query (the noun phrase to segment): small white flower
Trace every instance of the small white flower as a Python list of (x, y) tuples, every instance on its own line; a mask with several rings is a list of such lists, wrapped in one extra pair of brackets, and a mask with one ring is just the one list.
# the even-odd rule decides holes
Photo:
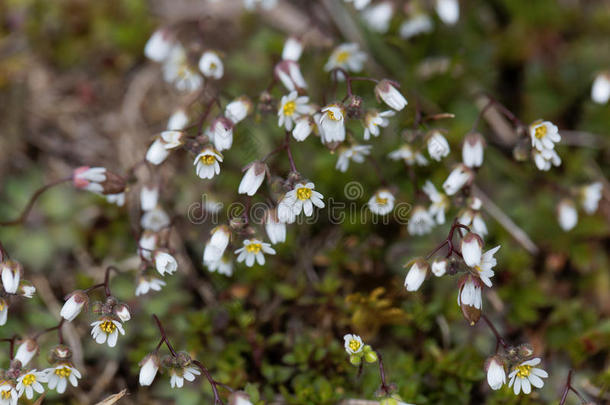
[(143, 258), (147, 260), (152, 260), (152, 253), (156, 248), (158, 239), (156, 234), (151, 231), (145, 230), (142, 234), (139, 240), (138, 245), (138, 254)]
[(474, 278), (468, 277), (464, 283), (461, 287), (459, 291), (457, 301), (459, 306), (468, 306), (473, 307), (479, 310), (482, 309), (482, 290), (480, 285), (476, 282)]
[(584, 210), (588, 214), (593, 214), (597, 211), (599, 203), (602, 197), (603, 186), (601, 182), (597, 182), (586, 185), (580, 188), (580, 196), (581, 204)]
[(213, 51), (205, 51), (202, 55), (198, 62), (199, 69), (205, 77), (212, 78), (217, 80), (223, 77), (224, 71), (224, 67), (222, 61), (217, 53)]
[(533, 122), (530, 126), (530, 134), (532, 142), (532, 147), (541, 152), (554, 149), (554, 144), (559, 142), (562, 138), (559, 134), (557, 126), (548, 121), (540, 121)]
[(210, 272), (217, 272), (224, 275), (229, 276), (233, 275), (233, 263), (231, 259), (225, 256), (224, 256), (219, 259), (215, 261), (206, 262), (205, 264)]
[(32, 360), (34, 356), (38, 353), (39, 347), (37, 343), (34, 339), (29, 338), (25, 339), (18, 347), (14, 359), (20, 361), (22, 367), (24, 367)]
[(311, 216), (313, 213), (313, 206), (320, 208), (324, 208), (323, 195), (320, 193), (314, 190), (315, 186), (313, 182), (306, 183), (302, 182), (301, 183), (297, 183), (291, 191), (287, 192), (284, 198), (285, 203), (290, 205), (295, 216), (297, 216), (302, 212), (304, 212), (305, 216)]
[(167, 274), (171, 275), (178, 269), (178, 264), (175, 258), (170, 254), (166, 252), (161, 250), (157, 250), (154, 254), (155, 267), (159, 274), (163, 276)]
[(81, 377), (81, 373), (69, 363), (63, 363), (54, 367), (48, 368), (43, 371), (47, 376), (48, 380), (48, 388), (52, 390), (56, 389), (59, 394), (63, 394), (65, 392), (68, 381), (74, 387), (78, 386), (78, 381)]
[(274, 73), (288, 91), (297, 91), (300, 89), (307, 89), (307, 84), (301, 72), (299, 64), (295, 61), (289, 60), (283, 60), (276, 65), (274, 69)]
[(47, 376), (44, 372), (33, 369), (23, 373), (23, 374), (17, 378), (17, 383), (16, 390), (20, 398), (25, 392), (25, 397), (32, 400), (35, 391), (40, 394), (44, 392), (44, 386), (40, 383), (45, 383), (48, 381)]
[(405, 280), (404, 285), (408, 291), (417, 291), (423, 283), (427, 275), (430, 266), (429, 266), (428, 262), (422, 259), (419, 259), (414, 261), (409, 270), (406, 276)]
[(577, 224), (578, 220), (578, 213), (575, 205), (573, 201), (568, 199), (563, 199), (558, 205), (557, 209), (558, 221), (561, 228), (565, 231), (569, 231), (574, 228)]
[(309, 110), (307, 104), (310, 99), (306, 96), (299, 97), (297, 91), (292, 91), (289, 95), (284, 95), (281, 99), (280, 107), (278, 111), (278, 126), (283, 127), (287, 130), (292, 130), (295, 120), (303, 114), (306, 114)]
[(393, 194), (389, 191), (385, 189), (380, 189), (369, 199), (368, 203), (368, 207), (373, 214), (380, 215), (386, 215), (390, 213), (394, 208), (395, 198)]
[(0, 405), (17, 405), (19, 395), (13, 384), (7, 381), (2, 380), (4, 381), (0, 381)]
[(494, 256), (499, 249), (501, 245), (498, 245), (482, 254), (480, 262), (472, 267), (476, 275), (478, 275), (482, 282), (489, 287), (492, 287), (491, 279), (495, 274), (492, 268), (498, 263)]
[(445, 213), (449, 208), (450, 203), (448, 197), (444, 194), (438, 192), (433, 183), (427, 180), (423, 187), (424, 193), (428, 196), (432, 203), (429, 208), (429, 213), (435, 220), (437, 224), (445, 224)]
[(533, 358), (533, 359), (525, 361), (520, 364), (513, 369), (508, 376), (509, 380), (509, 386), (513, 386), (513, 393), (518, 396), (521, 391), (525, 394), (530, 394), (532, 385), (537, 388), (542, 388), (544, 382), (542, 378), (548, 378), (548, 373), (542, 369), (534, 367), (541, 362), (540, 358)]
[(445, 258), (441, 258), (443, 259), (436, 259), (432, 262), (431, 269), (432, 273), (437, 277), (439, 277), (443, 276), (446, 272), (449, 265), (449, 261)]
[(339, 152), (338, 159), (336, 165), (336, 169), (342, 172), (346, 172), (349, 167), (350, 160), (356, 163), (363, 163), (365, 159), (365, 156), (369, 155), (371, 150), (372, 146), (368, 145), (354, 145), (347, 148), (341, 148)]
[(168, 57), (171, 50), (174, 45), (174, 38), (168, 30), (164, 29), (159, 29), (154, 32), (145, 45), (144, 52), (145, 56), (156, 62), (162, 62)]
[(602, 72), (597, 75), (593, 83), (591, 91), (591, 97), (594, 102), (601, 104), (607, 103), (610, 98), (610, 72)]
[(220, 172), (220, 166), (219, 162), (223, 161), (222, 155), (213, 148), (209, 146), (203, 149), (197, 156), (194, 161), (194, 165), (196, 165), (196, 175), (202, 179), (210, 179), (219, 174)]
[(234, 123), (229, 119), (225, 117), (217, 117), (212, 123), (206, 132), (211, 142), (213, 142), (215, 147), (218, 152), (229, 149), (231, 148), (233, 141), (233, 131)]
[(167, 284), (162, 280), (151, 277), (139, 277), (137, 285), (135, 295), (138, 296), (146, 294), (150, 291), (159, 291)]
[(546, 149), (541, 152), (536, 149), (533, 149), (532, 152), (535, 164), (539, 170), (544, 171), (548, 171), (553, 166), (557, 167), (561, 165), (561, 159), (555, 150), (550, 150)]
[(243, 246), (234, 252), (238, 255), (237, 262), (245, 262), (246, 266), (251, 267), (253, 266), (255, 261), (260, 265), (265, 265), (265, 259), (264, 254), (274, 255), (276, 253), (269, 243), (265, 243), (258, 239), (247, 239), (243, 241)]
[(426, 14), (419, 13), (404, 21), (401, 25), (399, 29), (399, 33), (402, 38), (408, 39), (417, 35), (432, 32), (434, 27), (432, 18)]
[(146, 212), (145, 211), (141, 218), (140, 223), (143, 229), (152, 231), (157, 232), (163, 229), (168, 227), (170, 224), (170, 219), (167, 213), (160, 207), (156, 207)]
[(6, 293), (11, 294), (16, 294), (19, 287), (20, 280), (21, 274), (21, 270), (20, 266), (16, 263), (11, 261), (0, 263), (0, 268), (1, 276), (3, 287)]
[(442, 186), (445, 191), (447, 195), (453, 195), (457, 193), (463, 186), (471, 182), (474, 178), (474, 174), (466, 165), (462, 164), (458, 164), (452, 171), (449, 175), (445, 181)]
[(375, 93), (378, 100), (380, 99), (384, 102), (391, 108), (397, 111), (403, 110), (408, 103), (406, 99), (396, 88), (393, 83), (388, 80), (383, 79), (375, 87)]
[(371, 1), (372, 0), (343, 0), (347, 3), (348, 3), (352, 2), (357, 10), (361, 10), (368, 6)]
[(475, 267), (481, 263), (483, 242), (479, 236), (471, 232), (469, 232), (462, 238), (461, 243), (461, 251), (462, 257), (465, 263), (470, 267)]
[(211, 237), (206, 245), (204, 250), (203, 261), (204, 263), (217, 261), (222, 257), (229, 243), (231, 234), (229, 229), (226, 225), (222, 225), (215, 228), (211, 230)]
[(362, 11), (361, 15), (364, 21), (369, 27), (372, 30), (376, 32), (383, 33), (387, 32), (394, 12), (393, 4), (386, 0), (385, 2), (377, 3), (369, 7)]
[(120, 332), (121, 336), (125, 334), (122, 324), (120, 322), (104, 316), (101, 320), (91, 323), (92, 329), (91, 334), (96, 343), (101, 344), (107, 343), (109, 347), (113, 347), (116, 345)]
[(84, 189), (98, 194), (104, 192), (104, 186), (101, 184), (107, 180), (107, 170), (103, 167), (93, 167), (83, 166), (74, 170), (73, 178), (74, 186), (80, 189)]
[(163, 131), (158, 137), (157, 136), (147, 151), (146, 156), (147, 161), (155, 165), (161, 164), (169, 155), (170, 151), (177, 148), (182, 145), (182, 139), (184, 135), (181, 131)]
[(245, 173), (239, 185), (238, 192), (240, 194), (245, 194), (251, 196), (255, 194), (262, 184), (265, 178), (267, 172), (267, 168), (265, 164), (261, 162), (257, 161), (250, 164)]
[(427, 210), (422, 206), (416, 206), (414, 209), (408, 222), (407, 229), (410, 235), (423, 235), (429, 233), (432, 229), (434, 225), (434, 221), (428, 210)]
[(450, 25), (454, 25), (459, 19), (459, 15), (460, 13), (458, 0), (436, 0), (436, 4), (435, 8), (437, 13), (439, 17), (445, 24)]
[(294, 139), (300, 142), (304, 140), (311, 134), (314, 129), (315, 125), (311, 116), (302, 116), (297, 119), (294, 128), (292, 132)]
[(155, 186), (143, 186), (141, 190), (140, 195), (141, 209), (144, 211), (149, 211), (153, 209), (157, 206), (158, 202), (159, 192), (158, 188)]
[(231, 121), (234, 125), (240, 122), (247, 117), (247, 115), (251, 112), (253, 107), (250, 99), (246, 96), (241, 96), (234, 100), (229, 103), (225, 108), (225, 117)]
[(344, 119), (344, 111), (338, 104), (332, 104), (325, 107), (321, 110), (321, 114), (317, 123), (320, 133), (322, 143), (344, 142), (346, 133)]
[(413, 149), (410, 145), (404, 144), (398, 149), (390, 153), (388, 157), (393, 160), (402, 160), (408, 165), (412, 165), (416, 164), (420, 166), (426, 166), (428, 163), (427, 159), (420, 153), (413, 150)]
[(182, 388), (185, 380), (191, 382), (195, 380), (196, 376), (201, 374), (200, 370), (191, 366), (189, 366), (182, 369), (172, 368), (170, 370), (170, 384), (172, 388)]
[(360, 336), (352, 334), (345, 334), (344, 337), (344, 346), (347, 353), (351, 355), (362, 352), (364, 344)]
[(427, 149), (430, 156), (433, 160), (439, 161), (443, 158), (449, 155), (450, 151), (450, 147), (447, 141), (443, 135), (438, 131), (433, 131), (428, 138), (427, 143)]
[(371, 110), (366, 112), (364, 119), (364, 139), (368, 141), (371, 135), (375, 137), (379, 136), (380, 132), (380, 128), (384, 128), (388, 126), (390, 121), (387, 117), (391, 117), (395, 115), (394, 111), (390, 110), (382, 112), (379, 112), (375, 110)]
[(199, 89), (203, 83), (203, 78), (189, 65), (187, 55), (185, 49), (179, 44), (172, 47), (163, 65), (163, 72), (164, 80), (169, 83), (173, 83), (176, 88), (180, 91), (193, 92)]
[[(367, 57), (365, 53), (359, 49), (359, 45), (356, 43), (344, 43), (335, 48), (331, 54), (328, 61), (324, 67), (325, 71), (330, 71), (336, 68), (341, 68), (353, 72), (360, 72), (363, 68), (364, 63)], [(339, 71), (338, 78), (343, 78), (343, 75)]]
[(497, 390), (501, 388), (506, 382), (506, 374), (504, 364), (500, 359), (495, 356), (490, 359), (487, 365), (487, 381), (489, 385), (493, 390)]
[(140, 362), (139, 383), (142, 386), (150, 386), (152, 383), (158, 371), (160, 366), (160, 362), (159, 357), (155, 353), (151, 353), (144, 357), (144, 359)]
[(287, 198), (285, 194), (279, 201), (277, 210), (278, 216), (278, 221), (289, 224), (293, 223), (296, 219), (296, 215), (293, 210), (294, 200)]
[(280, 221), (277, 214), (277, 210), (268, 210), (265, 220), (265, 229), (269, 239), (272, 244), (283, 243), (286, 239), (286, 224)]
[(9, 306), (7, 302), (4, 298), (0, 298), (0, 326), (2, 326), (6, 324), (8, 315), (8, 308)]
[(126, 304), (122, 303), (119, 304), (114, 307), (114, 314), (119, 318), (121, 322), (126, 322), (130, 320), (131, 318), (131, 314), (129, 308)]
[(183, 109), (179, 109), (174, 112), (168, 119), (167, 128), (168, 131), (178, 131), (183, 130), (187, 126), (188, 122), (188, 117), (186, 113)]
[(284, 45), (282, 53), (282, 59), (285, 60), (297, 61), (299, 60), (303, 50), (303, 43), (298, 39), (294, 37), (288, 37)]
[(115, 194), (108, 194), (106, 195), (106, 199), (109, 203), (114, 204), (120, 207), (124, 206), (125, 202), (125, 193), (119, 193)]
[(28, 298), (32, 298), (36, 291), (36, 288), (30, 283), (23, 280), (20, 285), (19, 288), (19, 292), (23, 297)]
[(69, 295), (60, 312), (60, 316), (67, 320), (69, 322), (73, 321), (88, 303), (88, 298), (87, 294), (82, 291), (78, 290), (73, 292)]
[(469, 208), (464, 211), (458, 218), (458, 222), (463, 225), (467, 226), (471, 226), (473, 231), (477, 234), (482, 237), (486, 236), (488, 234), (488, 230), (484, 220), (481, 213), (477, 210)]
[(471, 168), (475, 167), (479, 167), (483, 164), (484, 148), (484, 140), (482, 136), (478, 133), (469, 133), (465, 138), (463, 143), (462, 152), (462, 161), (466, 166)]

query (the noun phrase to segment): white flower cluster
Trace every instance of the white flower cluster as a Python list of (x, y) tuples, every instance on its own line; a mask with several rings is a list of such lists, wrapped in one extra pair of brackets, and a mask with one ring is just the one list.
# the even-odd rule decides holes
[[(576, 198), (579, 203), (586, 214), (591, 215), (597, 211), (599, 203), (602, 198), (603, 188), (603, 184), (600, 182), (595, 182), (579, 187), (574, 193)], [(557, 206), (557, 216), (560, 227), (565, 231), (570, 231), (578, 224), (578, 214), (577, 205), (573, 199), (566, 197), (559, 202)]]
[(18, 262), (4, 257), (4, 252), (0, 249), (0, 276), (2, 283), (2, 290), (0, 298), (0, 326), (5, 325), (8, 319), (9, 299), (10, 296), (21, 296), (27, 298), (32, 298), (37, 289), (27, 280), (23, 279), (23, 266)]

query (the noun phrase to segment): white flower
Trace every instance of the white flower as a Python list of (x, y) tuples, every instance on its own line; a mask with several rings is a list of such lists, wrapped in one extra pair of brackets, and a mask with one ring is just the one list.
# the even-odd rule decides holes
[(124, 336), (125, 332), (122, 325), (119, 321), (114, 320), (110, 318), (105, 317), (100, 320), (92, 323), (91, 324), (92, 327), (91, 334), (96, 343), (101, 344), (107, 343), (109, 347), (114, 347), (117, 342), (119, 333)]
[(231, 234), (229, 228), (226, 226), (222, 225), (215, 228), (211, 230), (211, 237), (206, 245), (204, 250), (203, 261), (204, 263), (217, 261), (221, 258), (225, 251), (229, 243)]
[(445, 220), (445, 213), (449, 208), (449, 200), (445, 194), (438, 192), (433, 183), (427, 180), (423, 187), (423, 191), (428, 196), (432, 203), (429, 208), (429, 213), (435, 220), (437, 224), (444, 224)]
[(462, 238), (461, 243), (461, 251), (462, 257), (465, 263), (470, 267), (475, 267), (481, 263), (483, 242), (479, 236), (471, 232), (469, 232)]
[(228, 257), (224, 256), (219, 259), (215, 261), (206, 262), (205, 264), (210, 272), (217, 272), (224, 275), (229, 276), (233, 275), (233, 263)]
[(393, 5), (391, 2), (386, 1), (371, 6), (362, 11), (361, 16), (370, 29), (376, 32), (383, 33), (387, 32), (394, 12)]
[(394, 207), (395, 199), (394, 195), (389, 191), (385, 189), (380, 189), (370, 198), (367, 204), (372, 213), (378, 215), (384, 215), (388, 214), (392, 211)]
[(234, 124), (238, 123), (245, 119), (252, 109), (252, 103), (250, 99), (246, 96), (241, 96), (236, 99), (230, 102), (225, 108), (224, 116)]
[(473, 180), (474, 176), (473, 172), (464, 164), (458, 164), (452, 171), (449, 175), (445, 181), (442, 186), (445, 191), (447, 195), (453, 195), (457, 193), (462, 187)]
[(188, 117), (186, 113), (183, 109), (179, 109), (174, 112), (168, 119), (167, 128), (168, 131), (178, 131), (183, 130), (187, 126), (188, 122)]
[(174, 149), (182, 145), (183, 132), (177, 131), (163, 131), (158, 138), (157, 136), (147, 151), (146, 156), (147, 161), (155, 165), (159, 165), (169, 156), (170, 150)]
[(461, 224), (467, 226), (471, 226), (473, 231), (477, 234), (482, 237), (486, 236), (488, 234), (488, 230), (481, 213), (476, 210), (470, 208), (467, 209), (459, 216), (458, 221)]
[(292, 91), (289, 95), (284, 95), (281, 99), (280, 107), (278, 111), (278, 126), (283, 127), (287, 130), (292, 130), (295, 120), (303, 114), (310, 110), (306, 103), (310, 100), (307, 96), (303, 96), (299, 97), (297, 91)]
[(421, 206), (416, 206), (413, 210), (412, 214), (408, 222), (407, 229), (410, 235), (423, 235), (429, 233), (432, 229), (434, 225), (434, 221), (428, 210)]
[(407, 39), (420, 34), (432, 32), (434, 27), (432, 19), (426, 14), (420, 13), (409, 18), (402, 23), (399, 29), (399, 34), (402, 38)]
[(560, 227), (565, 231), (569, 231), (574, 228), (577, 224), (578, 220), (578, 213), (575, 205), (573, 201), (568, 199), (564, 199), (559, 203), (557, 208), (558, 220)]
[(532, 152), (535, 163), (538, 169), (544, 171), (548, 171), (553, 166), (557, 167), (561, 165), (561, 159), (554, 149), (552, 150), (545, 150), (541, 152), (536, 149), (533, 149)]
[(533, 122), (530, 126), (530, 134), (532, 142), (532, 147), (541, 152), (554, 149), (554, 144), (561, 140), (561, 136), (559, 135), (557, 126), (548, 121), (540, 121)]
[(383, 79), (375, 87), (375, 93), (378, 100), (380, 99), (384, 102), (391, 108), (397, 111), (402, 110), (408, 103), (406, 99), (396, 88), (393, 83), (388, 80)]
[(449, 265), (448, 260), (445, 258), (441, 259), (436, 259), (432, 262), (431, 269), (432, 273), (437, 277), (439, 277), (443, 276), (446, 272)]
[(295, 184), (295, 187), (284, 196), (284, 201), (291, 206), (294, 215), (297, 216), (302, 212), (304, 212), (305, 216), (311, 216), (313, 213), (313, 207), (314, 205), (319, 208), (324, 208), (323, 195), (320, 193), (314, 190), (315, 186), (313, 182), (306, 183), (302, 182)]
[(172, 388), (182, 388), (185, 380), (191, 382), (195, 380), (196, 376), (201, 374), (200, 370), (192, 366), (188, 366), (181, 369), (173, 368), (170, 369), (170, 373), (171, 377), (170, 380), (170, 384)]
[(478, 275), (482, 282), (489, 287), (492, 287), (491, 276), (492, 278), (495, 274), (492, 268), (498, 263), (494, 256), (499, 249), (500, 245), (488, 250), (484, 253), (482, 255), (479, 263), (471, 267), (475, 270), (475, 274)]
[(465, 138), (463, 143), (462, 150), (462, 161), (466, 166), (471, 168), (475, 167), (479, 167), (483, 164), (484, 148), (484, 140), (482, 136), (478, 133), (469, 133)]
[(362, 340), (360, 336), (352, 334), (345, 334), (344, 337), (344, 346), (347, 353), (351, 355), (362, 352), (364, 345)]
[(279, 220), (276, 210), (268, 210), (265, 221), (265, 229), (269, 239), (272, 244), (283, 243), (286, 239), (286, 224), (280, 221)]
[(145, 211), (141, 218), (140, 223), (143, 229), (152, 231), (157, 232), (169, 226), (170, 224), (170, 219), (167, 213), (160, 207), (156, 207), (146, 212)]
[(155, 291), (159, 291), (167, 284), (162, 280), (151, 277), (139, 277), (137, 285), (135, 295), (138, 296), (146, 294), (151, 290)]
[(473, 307), (479, 310), (482, 308), (482, 293), (481, 286), (477, 283), (476, 283), (474, 278), (468, 277), (467, 279), (461, 287), (459, 291), (457, 301), (459, 306), (468, 306)]
[(294, 37), (288, 37), (284, 45), (282, 53), (282, 59), (285, 60), (297, 61), (299, 60), (303, 50), (303, 46), (302, 42), (298, 39)]
[(343, 0), (347, 3), (348, 2), (353, 2), (354, 6), (357, 10), (361, 10), (365, 8), (371, 1), (372, 0)]
[(277, 210), (278, 214), (278, 220), (281, 222), (290, 224), (296, 220), (296, 215), (293, 210), (294, 200), (286, 198), (285, 194), (279, 201)]
[(322, 113), (317, 123), (320, 133), (322, 143), (341, 142), (345, 140), (346, 130), (345, 132), (344, 113), (343, 108), (336, 104), (331, 104), (321, 110)]
[(373, 110), (366, 112), (364, 119), (364, 139), (367, 140), (370, 138), (370, 134), (376, 137), (380, 135), (380, 127), (384, 128), (388, 126), (390, 121), (387, 117), (391, 117), (395, 115), (395, 112), (391, 110), (380, 112)]
[(206, 51), (201, 56), (198, 63), (199, 69), (205, 77), (212, 78), (217, 80), (221, 78), (224, 73), (224, 69), (222, 61), (217, 53), (213, 51)]
[(203, 83), (203, 79), (195, 70), (190, 67), (185, 49), (180, 45), (176, 45), (171, 48), (168, 56), (163, 65), (163, 72), (164, 80), (169, 83), (173, 83), (176, 88), (180, 91), (193, 92), (199, 89)]
[(19, 290), (20, 293), (23, 297), (28, 298), (32, 298), (36, 291), (36, 288), (30, 283), (23, 280), (20, 285)]
[(139, 383), (142, 386), (150, 386), (152, 383), (159, 369), (160, 363), (159, 357), (155, 353), (151, 353), (144, 357), (144, 359), (140, 362)]
[(591, 97), (594, 102), (601, 104), (607, 103), (610, 98), (610, 72), (603, 72), (598, 74), (594, 80), (591, 90)]
[(489, 385), (493, 390), (497, 390), (501, 388), (506, 382), (506, 374), (503, 362), (495, 356), (491, 358), (491, 359), (487, 365), (487, 381)]
[(427, 275), (430, 266), (429, 266), (428, 262), (422, 259), (419, 259), (414, 261), (409, 270), (406, 276), (405, 280), (404, 285), (408, 291), (417, 291), (423, 283)]
[[(363, 65), (367, 57), (365, 53), (359, 49), (359, 45), (356, 43), (344, 43), (335, 48), (331, 54), (328, 61), (324, 67), (325, 71), (330, 71), (336, 68), (341, 68), (347, 70), (347, 71), (358, 72), (363, 69)], [(343, 78), (342, 74), (339, 71), (338, 78)]]
[(314, 128), (314, 122), (310, 116), (300, 116), (296, 121), (296, 123), (292, 132), (294, 139), (300, 142), (306, 139), (312, 132)]
[(164, 29), (157, 29), (152, 35), (147, 42), (145, 46), (144, 51), (145, 56), (152, 60), (156, 62), (162, 62), (168, 57), (171, 50), (174, 44), (174, 38), (168, 30)]
[(139, 240), (138, 245), (138, 254), (143, 258), (147, 260), (152, 260), (152, 252), (156, 249), (157, 245), (157, 235), (153, 232), (145, 230), (142, 234)]
[(601, 182), (595, 182), (580, 188), (580, 196), (581, 204), (583, 208), (587, 214), (593, 214), (597, 211), (599, 203), (602, 197), (603, 186)]
[(301, 72), (299, 64), (295, 61), (289, 60), (283, 60), (276, 65), (274, 69), (274, 73), (276, 76), (282, 83), (288, 91), (296, 91), (300, 89), (307, 89), (307, 84)]
[(75, 187), (97, 193), (101, 193), (104, 191), (104, 187), (101, 183), (105, 182), (107, 178), (105, 167), (93, 167), (83, 166), (74, 170), (73, 179)]
[(267, 171), (266, 165), (261, 162), (257, 161), (250, 164), (243, 177), (239, 185), (238, 192), (240, 194), (246, 194), (250, 196), (254, 195), (262, 184), (265, 178)]
[(431, 135), (428, 137), (427, 144), (427, 149), (430, 156), (433, 160), (439, 161), (450, 154), (450, 148), (448, 143), (444, 136), (438, 131), (433, 131)]
[(34, 339), (28, 338), (23, 341), (19, 346), (16, 351), (14, 359), (20, 361), (22, 367), (24, 367), (31, 361), (38, 351), (39, 347), (37, 343)]
[(212, 123), (206, 132), (211, 142), (213, 142), (215, 147), (218, 152), (229, 149), (231, 148), (233, 141), (233, 131), (234, 123), (229, 119), (225, 117), (217, 117)]
[(420, 166), (424, 166), (428, 164), (427, 159), (420, 153), (413, 150), (411, 146), (407, 144), (403, 144), (400, 148), (390, 153), (388, 157), (393, 160), (402, 160), (408, 165), (412, 165), (416, 164)]
[(155, 267), (159, 274), (163, 276), (167, 274), (171, 275), (178, 269), (178, 264), (175, 258), (170, 254), (166, 252), (161, 250), (157, 250), (154, 254)]
[(88, 303), (88, 298), (87, 294), (82, 291), (78, 290), (73, 292), (69, 295), (60, 312), (60, 316), (70, 322), (74, 320), (82, 310), (84, 306)]
[(124, 206), (125, 202), (125, 193), (119, 193), (115, 194), (107, 194), (106, 196), (106, 200), (110, 203), (114, 204), (120, 207)]
[(0, 298), (0, 326), (5, 325), (7, 321), (8, 312), (8, 308), (9, 306), (7, 302), (4, 298)]
[(19, 396), (17, 391), (12, 383), (2, 380), (4, 381), (0, 381), (0, 405), (17, 405)]
[(458, 21), (460, 12), (458, 0), (436, 0), (436, 4), (435, 8), (437, 13), (439, 17), (445, 24), (450, 25), (454, 25)]
[(121, 320), (119, 321), (125, 322), (129, 321), (131, 318), (131, 314), (129, 308), (126, 304), (122, 303), (119, 304), (114, 307), (114, 314)]
[(269, 243), (265, 243), (258, 239), (247, 239), (243, 241), (243, 246), (234, 252), (238, 255), (237, 260), (238, 263), (245, 261), (246, 266), (252, 267), (255, 261), (260, 265), (265, 265), (265, 259), (264, 254), (274, 255), (276, 253)]
[(0, 263), (1, 272), (1, 276), (3, 287), (6, 293), (11, 294), (16, 294), (20, 283), (21, 271), (20, 266), (15, 263), (11, 261), (6, 261), (8, 262)]
[(44, 392), (44, 388), (41, 382), (48, 382), (47, 376), (44, 372), (33, 369), (23, 373), (23, 374), (17, 378), (17, 384), (16, 388), (19, 398), (25, 393), (27, 399), (32, 399), (34, 395), (34, 391), (40, 394)]
[(533, 359), (525, 361), (513, 369), (508, 376), (509, 380), (509, 386), (512, 386), (514, 394), (518, 396), (521, 391), (526, 394), (530, 394), (532, 385), (537, 388), (541, 388), (544, 384), (543, 378), (548, 378), (548, 373), (542, 369), (534, 367), (541, 362), (540, 358), (533, 358)]
[(342, 172), (346, 172), (349, 167), (350, 160), (359, 163), (363, 163), (365, 159), (365, 156), (369, 155), (371, 150), (372, 146), (368, 145), (354, 145), (347, 148), (341, 148), (339, 153), (338, 158), (336, 165), (336, 169)]
[(222, 155), (213, 148), (209, 146), (203, 149), (196, 157), (193, 164), (196, 165), (196, 175), (202, 179), (211, 179), (216, 175), (220, 173), (220, 167), (219, 162), (223, 161)]
[(141, 209), (144, 211), (149, 211), (153, 209), (157, 206), (158, 201), (159, 191), (156, 186), (149, 187), (144, 185), (141, 190), (140, 195)]
[(68, 380), (73, 387), (78, 386), (78, 381), (81, 377), (81, 373), (69, 363), (63, 363), (51, 368), (47, 368), (44, 372), (48, 378), (48, 386), (50, 390), (56, 389), (59, 394), (63, 394), (66, 389)]

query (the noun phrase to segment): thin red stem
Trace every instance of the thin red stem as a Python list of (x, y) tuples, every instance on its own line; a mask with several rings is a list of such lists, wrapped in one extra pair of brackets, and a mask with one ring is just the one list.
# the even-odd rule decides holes
[(177, 352), (176, 352), (171, 344), (168, 339), (165, 331), (158, 317), (154, 314), (152, 316), (156, 323), (159, 329), (163, 343), (164, 341), (165, 343), (173, 357), (177, 357)]
[(224, 403), (220, 397), (217, 386), (218, 384), (212, 377), (208, 370), (200, 361), (196, 360), (192, 360), (192, 363), (196, 365), (199, 369), (200, 368), (203, 373), (207, 379), (211, 386), (214, 394), (214, 404), (217, 405), (223, 405)]
[(498, 345), (502, 345), (502, 347), (506, 349), (508, 345), (504, 339), (500, 334), (495, 327), (491, 322), (486, 315), (482, 314), (481, 313), (481, 318), (485, 321), (492, 332), (496, 338), (497, 343), (496, 346), (496, 353), (498, 349)]

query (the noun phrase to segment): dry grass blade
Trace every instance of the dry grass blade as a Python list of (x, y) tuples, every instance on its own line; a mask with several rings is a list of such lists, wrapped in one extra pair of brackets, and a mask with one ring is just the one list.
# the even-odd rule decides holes
[(128, 393), (126, 389), (124, 389), (118, 393), (111, 395), (103, 400), (95, 404), (96, 405), (111, 405), (116, 403)]

